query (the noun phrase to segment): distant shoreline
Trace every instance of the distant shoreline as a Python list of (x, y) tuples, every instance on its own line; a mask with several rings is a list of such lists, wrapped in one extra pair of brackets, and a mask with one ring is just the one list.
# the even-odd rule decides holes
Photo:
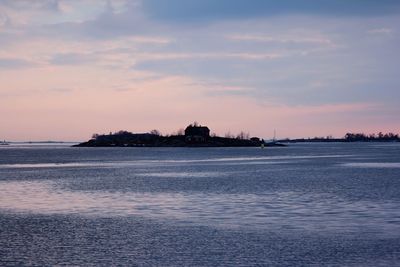
[(329, 140), (312, 140), (304, 139), (306, 140), (300, 139), (295, 139), (291, 140), (278, 140), (278, 142), (283, 143), (399, 143), (400, 141), (387, 141), (383, 140), (379, 141), (378, 140), (366, 141), (358, 140), (360, 141), (348, 141), (343, 139)]
[(76, 142), (70, 141), (7, 141), (7, 144), (11, 145), (12, 144), (76, 144), (80, 142), (78, 141), (74, 141)]
[(113, 133), (100, 135), (94, 133), (93, 138), (85, 142), (59, 141), (8, 141), (0, 142), (0, 145), (27, 144), (37, 145), (52, 144), (73, 144), (72, 147), (255, 147), (259, 146), (263, 147), (286, 146), (291, 143), (348, 143), (361, 142), (366, 143), (370, 142), (379, 143), (396, 143), (400, 142), (400, 138), (398, 134), (390, 133), (383, 134), (382, 132), (368, 135), (361, 133), (348, 133), (342, 138), (334, 138), (330, 136), (325, 137), (301, 138), (290, 139), (290, 138), (266, 141), (257, 137), (251, 137), (243, 132), (234, 137), (231, 135), (224, 137), (214, 135), (210, 136), (210, 131), (208, 127), (195, 124), (191, 124), (186, 128), (185, 132), (181, 131), (179, 134), (162, 136), (156, 129), (148, 133), (133, 133), (125, 131), (121, 131)]
[(369, 143), (375, 142), (373, 143), (396, 143), (400, 142), (400, 140), (398, 139), (391, 139), (387, 140), (383, 139), (365, 140), (362, 139), (358, 140), (350, 140), (343, 138), (320, 139), (318, 139), (320, 138), (302, 138), (298, 139), (284, 139), (278, 140), (278, 142), (285, 143), (354, 143), (358, 142)]
[(286, 139), (266, 141), (258, 137), (251, 137), (243, 131), (235, 137), (229, 134), (225, 137), (210, 135), (210, 129), (206, 126), (202, 126), (195, 122), (191, 124), (177, 134), (164, 136), (157, 130), (153, 130), (149, 133), (133, 133), (126, 131), (121, 131), (113, 133), (100, 135), (94, 134), (91, 139), (85, 142), (73, 146), (76, 147), (231, 147), (284, 146), (288, 143), (294, 143), (339, 142), (343, 143), (348, 142), (400, 142), (399, 134), (389, 133), (384, 134), (381, 132), (374, 134), (367, 135), (363, 133), (348, 133), (342, 138), (334, 138), (330, 136), (309, 138)]

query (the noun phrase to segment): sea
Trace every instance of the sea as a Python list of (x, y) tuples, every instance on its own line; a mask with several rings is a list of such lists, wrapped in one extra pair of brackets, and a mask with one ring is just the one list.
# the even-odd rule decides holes
[(0, 266), (400, 266), (400, 143), (306, 143), (290, 144), (286, 147), (246, 148), (84, 148), (72, 147), (68, 144), (14, 144), (0, 147)]

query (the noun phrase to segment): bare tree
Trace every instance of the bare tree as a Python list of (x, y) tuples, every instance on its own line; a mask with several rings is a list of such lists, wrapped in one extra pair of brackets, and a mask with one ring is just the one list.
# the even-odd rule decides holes
[(150, 134), (158, 136), (161, 136), (162, 135), (160, 131), (156, 129), (154, 129), (150, 131)]
[(227, 138), (234, 138), (234, 135), (230, 133), (232, 132), (228, 131), (229, 132), (225, 133), (224, 137)]
[(241, 131), (237, 136), (236, 138), (242, 140), (248, 140), (250, 138), (250, 134), (248, 133), (243, 132), (245, 131)]

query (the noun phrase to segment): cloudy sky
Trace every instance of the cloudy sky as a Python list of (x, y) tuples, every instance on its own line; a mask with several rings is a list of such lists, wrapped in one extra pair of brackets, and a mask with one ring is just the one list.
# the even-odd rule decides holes
[(157, 127), (162, 133), (171, 133), (194, 121), (207, 125), (217, 134), (234, 133), (244, 130), (255, 136), (271, 138), (275, 128), (279, 137), (342, 136), (348, 131), (367, 132), (387, 131), (400, 132), (400, 1), (394, 0), (200, 0), (76, 0), (0, 0), (0, 139), (15, 140), (86, 140), (94, 133), (106, 133), (123, 129), (136, 132), (146, 132)]

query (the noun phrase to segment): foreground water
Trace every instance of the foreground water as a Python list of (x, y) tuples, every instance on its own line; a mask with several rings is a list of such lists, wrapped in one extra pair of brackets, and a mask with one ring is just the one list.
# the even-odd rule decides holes
[(283, 148), (74, 148), (63, 146), (9, 146), (0, 148), (0, 265), (157, 265), (161, 266), (192, 265), (198, 266), (239, 265), (308, 265), (389, 266), (400, 265), (400, 143), (352, 143), (348, 144), (296, 144)]

